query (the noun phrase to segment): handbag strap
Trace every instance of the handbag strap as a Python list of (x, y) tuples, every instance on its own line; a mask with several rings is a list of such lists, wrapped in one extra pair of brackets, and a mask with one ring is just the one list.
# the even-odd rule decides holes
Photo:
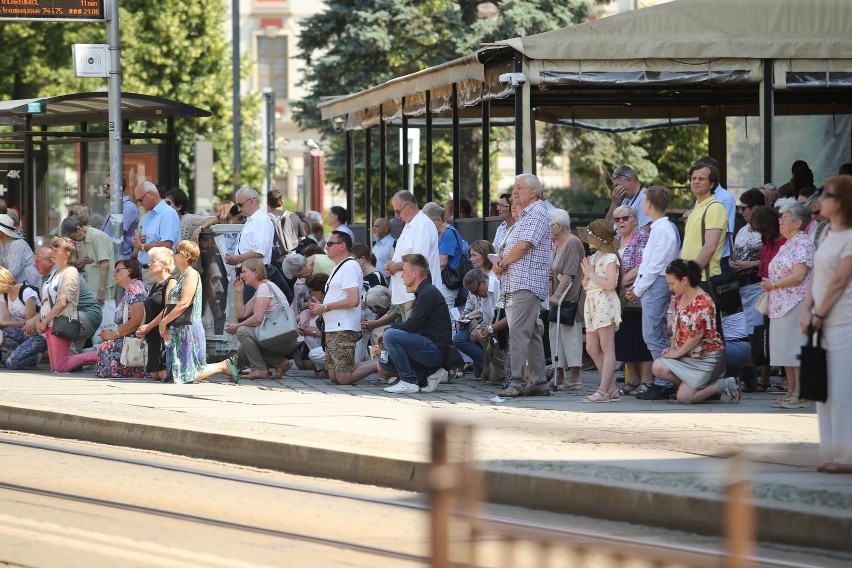
[(277, 286), (272, 286), (271, 282), (267, 281), (268, 282), (265, 282), (275, 298), (279, 303), (279, 309), (287, 304), (284, 302), (282, 300), (278, 295), (277, 288)]
[(326, 282), (324, 288), (325, 293), (327, 293), (329, 289), (329, 286), (332, 280), (338, 271), (346, 262), (350, 260), (355, 261), (351, 256), (345, 259), (337, 265), (331, 275)]
[[(707, 212), (712, 204), (711, 202), (702, 214), (701, 225), (701, 243), (703, 248), (705, 241), (705, 232), (706, 228), (705, 221)], [(728, 226), (726, 221), (725, 230), (725, 239), (730, 241), (730, 245), (732, 253), (734, 246), (732, 236), (727, 231)], [(704, 268), (705, 279), (709, 284), (710, 276), (710, 263), (709, 260), (707, 264)], [(721, 202), (715, 201), (720, 205), (724, 208), (724, 206)], [(727, 218), (727, 209), (725, 209), (725, 214)]]

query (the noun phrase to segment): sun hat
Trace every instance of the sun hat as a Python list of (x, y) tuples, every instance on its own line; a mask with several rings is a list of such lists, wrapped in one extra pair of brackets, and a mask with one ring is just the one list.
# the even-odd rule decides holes
[(22, 238), (22, 235), (14, 228), (14, 223), (10, 216), (6, 214), (0, 214), (0, 230), (11, 238), (18, 239)]
[(610, 223), (602, 219), (591, 222), (587, 227), (578, 228), (578, 237), (583, 241), (600, 250), (611, 251), (615, 251), (618, 247), (615, 241), (615, 231)]

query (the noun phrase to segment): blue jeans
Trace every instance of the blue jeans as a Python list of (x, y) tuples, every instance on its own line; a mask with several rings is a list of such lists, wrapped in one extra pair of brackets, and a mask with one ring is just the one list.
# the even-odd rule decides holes
[(726, 341), (725, 344), (726, 349), (725, 352), (726, 376), (730, 376), (739, 377), (741, 369), (746, 363), (751, 355), (751, 348), (750, 341)]
[(384, 371), (395, 372), (402, 381), (419, 386), (419, 379), (430, 375), (441, 367), (445, 357), (433, 342), (422, 335), (392, 328), (388, 328), (383, 335), (383, 347), (388, 353), (388, 363), (380, 364)]
[[(668, 341), (666, 325), (668, 306), (671, 298), (671, 294), (664, 276), (658, 276), (653, 283), (644, 293), (641, 298), (642, 312), (642, 332), (644, 341), (654, 360), (659, 359), (662, 351), (668, 347)], [(655, 380), (659, 384), (670, 385), (668, 381)]]
[(463, 353), (469, 356), (473, 363), (473, 371), (476, 378), (481, 378), (484, 365), (484, 352), (479, 342), (470, 341), (470, 329), (457, 332), (453, 337), (453, 345)]

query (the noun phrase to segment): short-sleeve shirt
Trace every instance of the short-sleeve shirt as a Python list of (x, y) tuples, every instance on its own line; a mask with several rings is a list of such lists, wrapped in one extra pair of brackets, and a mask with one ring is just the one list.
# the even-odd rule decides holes
[(688, 339), (702, 331), (704, 335), (701, 341), (687, 356), (698, 358), (724, 350), (724, 345), (716, 328), (716, 312), (714, 303), (708, 294), (702, 291), (692, 301), (678, 309), (677, 304), (681, 296), (677, 296), (672, 299), (670, 310), (673, 314), (672, 322), (673, 330), (673, 344), (676, 349), (680, 349)]
[(21, 287), (18, 298), (14, 300), (9, 300), (8, 294), (0, 294), (0, 303), (7, 304), (7, 308), (12, 319), (18, 321), (22, 321), (26, 319), (26, 303), (30, 298), (34, 298), (37, 305), (39, 301), (39, 295), (36, 290), (28, 286), (27, 288)]
[(279, 298), (285, 298), (285, 294), (278, 289), (272, 289), (276, 285), (271, 282), (267, 281), (257, 288), (255, 295), (259, 298), (269, 298), (269, 302), (267, 306), (266, 313), (271, 314), (275, 312), (280, 306)]
[[(431, 280), (433, 284), (440, 283), (441, 275), (440, 262), (438, 250), (438, 234), (434, 223), (420, 210), (405, 226), (397, 241), (392, 258), (392, 262), (401, 262), (404, 255), (415, 253), (423, 254), (429, 265)], [(393, 304), (400, 305), (415, 299), (415, 294), (406, 291), (400, 271), (391, 278), (390, 286)]]
[(100, 290), (101, 268), (100, 263), (105, 260), (108, 261), (109, 267), (107, 271), (107, 281), (103, 287), (105, 290), (109, 290), (115, 286), (113, 265), (114, 253), (114, 247), (111, 239), (107, 234), (100, 230), (93, 227), (87, 227), (83, 243), (83, 250), (86, 256), (94, 261), (86, 265), (85, 270), (86, 278), (89, 284), (96, 292)]
[[(834, 276), (839, 264), (843, 259), (852, 255), (852, 228), (842, 231), (832, 231), (828, 232), (816, 250), (813, 274), (812, 291), (815, 309), (820, 309), (828, 286)], [(832, 308), (824, 315), (823, 326), (828, 327), (852, 324), (852, 281), (851, 279)]]
[(264, 264), (270, 264), (271, 260), (273, 239), (275, 230), (272, 221), (264, 209), (257, 209), (246, 221), (241, 234), (237, 250), (238, 254), (242, 255), (248, 252), (255, 252), (263, 255), (263, 260)]
[[(702, 217), (704, 221), (704, 230), (715, 229), (721, 231), (718, 244), (709, 262), (709, 268), (710, 276), (721, 274), (721, 268), (720, 263), (726, 240), (726, 235), (728, 228), (728, 216), (725, 207), (714, 198), (709, 197), (695, 207), (689, 215), (685, 228), (683, 244), (680, 257), (685, 260), (695, 260), (698, 256), (703, 245), (704, 240), (702, 232)], [(702, 280), (706, 280), (706, 271), (702, 270)]]
[(621, 206), (630, 206), (636, 211), (637, 219), (637, 227), (642, 228), (652, 223), (654, 220), (644, 213), (644, 207), (643, 207), (646, 197), (645, 188), (640, 188), (639, 192), (632, 198), (625, 197), (622, 201)]
[(769, 278), (772, 282), (792, 276), (793, 267), (797, 264), (805, 264), (807, 268), (806, 276), (798, 286), (772, 289), (769, 296), (769, 310), (768, 314), (770, 318), (779, 318), (786, 314), (805, 298), (807, 288), (811, 278), (814, 261), (815, 246), (804, 232), (799, 231), (780, 248), (778, 252), (769, 264)]
[[(326, 286), (326, 293), (323, 303), (328, 305), (348, 298), (346, 290), (356, 288), (360, 293), (362, 287), (363, 277), (360, 267), (352, 257), (348, 257), (337, 266)], [(361, 310), (359, 305), (351, 308), (330, 310), (323, 314), (326, 332), (349, 331), (361, 331)]]
[[(180, 220), (176, 211), (162, 199), (158, 204), (143, 217), (141, 233), (146, 237), (146, 244), (163, 241), (171, 241), (173, 250), (180, 240)], [(148, 253), (144, 250), (139, 252), (137, 259), (142, 265), (149, 264), (150, 259)]]
[[(763, 245), (760, 233), (751, 229), (750, 225), (744, 225), (737, 233), (734, 242), (734, 250), (732, 254), (732, 260), (739, 262), (752, 262), (760, 260)], [(752, 278), (758, 277), (758, 268), (752, 268), (743, 271), (739, 271), (741, 281)]]
[(456, 268), (462, 260), (464, 252), (463, 245), (463, 241), (457, 230), (453, 226), (449, 226), (440, 237), (438, 243), (439, 254), (448, 256), (448, 266), (451, 268)]
[(506, 276), (501, 282), (505, 292), (512, 293), (519, 290), (528, 290), (544, 301), (548, 295), (549, 272), (552, 255), (552, 244), (550, 232), (550, 217), (543, 203), (539, 200), (532, 203), (520, 212), (519, 218), (507, 239), (503, 255), (504, 259), (519, 242), (524, 241), (531, 243), (531, 248), (518, 260), (508, 265)]

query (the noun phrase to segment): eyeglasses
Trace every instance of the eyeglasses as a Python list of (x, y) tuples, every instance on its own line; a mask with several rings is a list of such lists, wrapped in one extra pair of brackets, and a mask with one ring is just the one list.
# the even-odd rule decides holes
[(833, 198), (837, 199), (839, 195), (835, 193), (827, 190), (823, 190), (821, 197), (829, 198)]
[(511, 207), (511, 205), (506, 204), (506, 205), (498, 203), (496, 206), (499, 209), (507, 209)]
[(239, 208), (237, 209), (242, 209), (245, 204), (250, 201), (256, 198), (252, 197), (251, 197), (246, 199), (241, 203), (236, 203), (236, 206)]
[(330, 241), (330, 240), (326, 242), (326, 246), (330, 246), (343, 243), (343, 241)]
[(779, 219), (779, 223), (785, 223), (792, 222), (795, 220), (791, 217), (782, 217)]
[(394, 209), (393, 211), (396, 216), (400, 215), (400, 213), (408, 206), (412, 204), (410, 202), (405, 204), (399, 209)]
[(616, 223), (621, 222), (626, 222), (632, 217), (629, 215), (627, 216), (617, 217), (613, 217), (613, 219)]

